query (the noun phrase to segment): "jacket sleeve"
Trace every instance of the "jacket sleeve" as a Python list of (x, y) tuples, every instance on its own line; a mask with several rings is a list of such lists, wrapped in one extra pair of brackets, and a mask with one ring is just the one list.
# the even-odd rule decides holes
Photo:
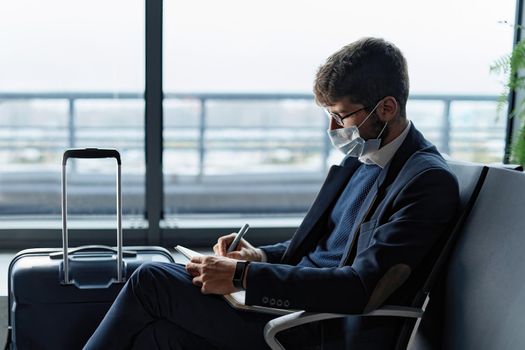
[(268, 264), (269, 263), (279, 263), (281, 260), (284, 253), (288, 247), (291, 240), (287, 240), (287, 241), (273, 245), (262, 246), (258, 247), (263, 250), (266, 255)]
[(350, 313), (362, 313), (386, 273), (394, 266), (406, 266), (411, 271), (417, 267), (441, 234), (445, 232), (455, 216), (458, 200), (458, 186), (455, 178), (448, 170), (437, 167), (424, 170), (412, 178), (395, 196), (388, 204), (389, 208), (385, 209), (385, 219), (370, 230), (369, 243), (359, 252), (351, 266), (328, 268), (314, 268), (264, 263), (253, 263), (249, 266), (247, 278), (246, 304), (304, 310), (317, 312)]

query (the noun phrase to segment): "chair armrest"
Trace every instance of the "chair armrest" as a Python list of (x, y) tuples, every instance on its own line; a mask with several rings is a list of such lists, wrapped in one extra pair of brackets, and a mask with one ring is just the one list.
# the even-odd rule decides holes
[[(269, 321), (265, 326), (264, 331), (264, 338), (269, 347), (273, 350), (285, 350), (285, 349), (276, 338), (277, 333), (290, 328), (305, 324), (322, 320), (337, 318), (342, 317), (353, 316), (348, 314), (320, 313), (316, 313), (301, 311), (300, 311), (278, 317)], [(404, 306), (384, 306), (380, 308), (361, 315), (362, 316), (386, 316), (412, 318), (420, 319), (423, 315), (424, 309)]]

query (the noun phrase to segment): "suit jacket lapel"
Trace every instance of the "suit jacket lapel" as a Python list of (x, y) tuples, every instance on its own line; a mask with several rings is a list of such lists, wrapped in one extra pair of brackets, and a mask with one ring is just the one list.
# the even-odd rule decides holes
[(395, 179), (409, 157), (419, 150), (430, 145), (417, 130), (412, 123), (406, 138), (395, 154), (392, 159), (380, 173), (377, 179), (369, 193), (365, 199), (357, 215), (354, 223), (341, 260), (339, 266), (345, 266), (350, 259), (355, 259), (351, 255), (353, 251), (353, 247), (357, 242), (361, 224), (366, 220), (369, 213), (375, 204), (377, 200), (381, 200), (386, 189)]
[(316, 198), (301, 224), (294, 235), (290, 243), (288, 248), (283, 256), (283, 262), (288, 263), (294, 263), (297, 258), (305, 254), (299, 250), (305, 247), (305, 243), (312, 243), (315, 245), (326, 232), (319, 230), (313, 230), (314, 226), (316, 225), (328, 208), (330, 208), (345, 187), (352, 175), (360, 164), (357, 160), (346, 162), (345, 166), (332, 166)]

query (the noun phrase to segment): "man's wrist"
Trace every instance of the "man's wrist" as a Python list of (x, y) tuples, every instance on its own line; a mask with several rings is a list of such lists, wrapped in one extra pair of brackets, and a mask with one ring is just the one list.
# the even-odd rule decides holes
[(258, 253), (259, 257), (259, 261), (262, 262), (267, 262), (267, 256), (265, 252), (260, 248), (256, 248), (256, 250)]
[(245, 284), (244, 282), (247, 269), (248, 265), (249, 265), (250, 261), (237, 261), (233, 278), (232, 282), (234, 287), (240, 289), (245, 289)]

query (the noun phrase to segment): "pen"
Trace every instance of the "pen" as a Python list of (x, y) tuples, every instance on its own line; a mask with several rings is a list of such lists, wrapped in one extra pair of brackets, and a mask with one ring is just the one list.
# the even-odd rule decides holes
[(230, 245), (227, 250), (227, 253), (229, 253), (235, 250), (237, 247), (239, 243), (249, 228), (249, 226), (247, 223), (243, 225), (238, 232), (233, 241)]

